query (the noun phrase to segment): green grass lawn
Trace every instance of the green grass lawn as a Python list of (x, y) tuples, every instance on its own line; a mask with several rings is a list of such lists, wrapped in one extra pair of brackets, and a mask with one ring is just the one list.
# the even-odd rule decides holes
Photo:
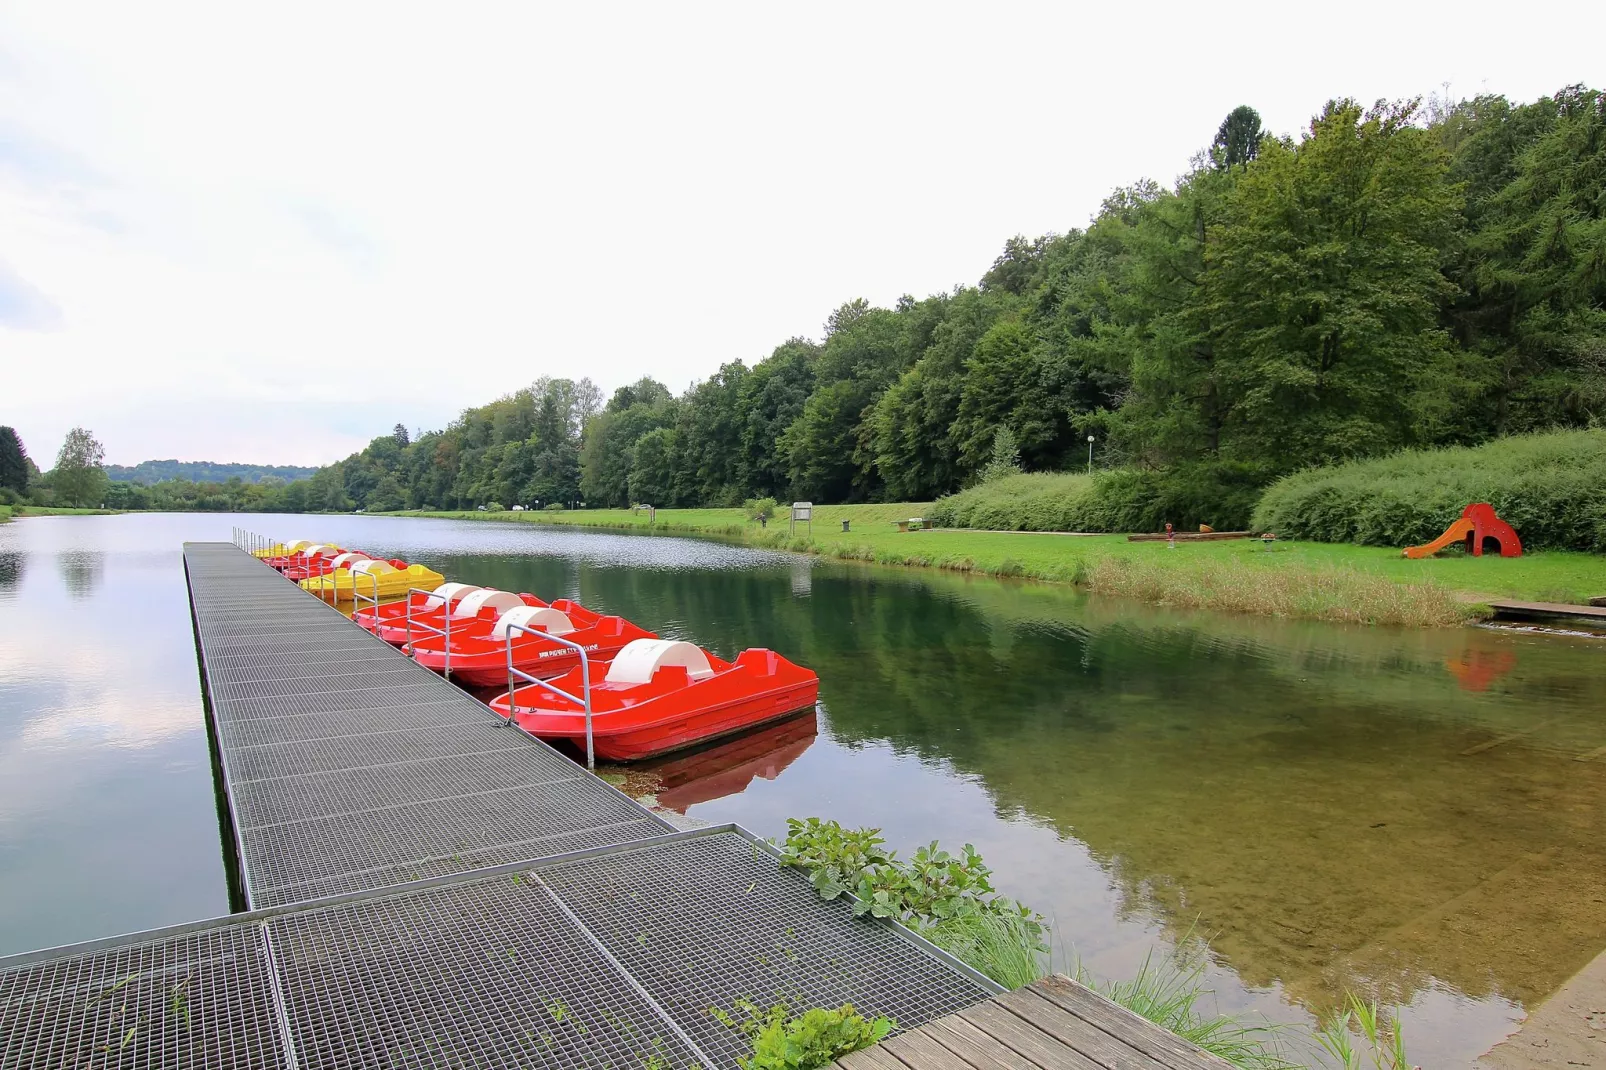
[(59, 507), (46, 507), (30, 505), (7, 506), (12, 517), (72, 515), (109, 515), (123, 513), (127, 510), (91, 508)]
[[(740, 508), (658, 509), (652, 530), (685, 531), (743, 536), (771, 534), (788, 529), (789, 505), (782, 504), (779, 516), (770, 520), (767, 529), (748, 519)], [(575, 511), (549, 512), (543, 511), (484, 513), (473, 511), (450, 512), (414, 511), (399, 515), (444, 517), (582, 526), (649, 530), (648, 512), (625, 509), (587, 509)], [(849, 520), (855, 533), (874, 530), (895, 530), (895, 521), (924, 516), (931, 503), (880, 503), (876, 504), (814, 506), (813, 531), (817, 537), (829, 529), (840, 533), (842, 519)], [(799, 527), (800, 532), (807, 533), (806, 527)]]
[(1174, 550), (1162, 542), (1129, 542), (1124, 535), (1062, 536), (1047, 534), (935, 530), (927, 532), (816, 536), (816, 542), (861, 543), (899, 555), (928, 558), (934, 563), (968, 557), (979, 570), (1075, 581), (1081, 568), (1103, 559), (1140, 562), (1158, 567), (1175, 567), (1194, 562), (1228, 562), (1266, 571), (1354, 570), (1405, 583), (1429, 582), (1469, 595), (1555, 601), (1587, 601), (1589, 596), (1606, 593), (1606, 556), (1568, 552), (1539, 552), (1512, 559), (1489, 556), (1476, 558), (1460, 553), (1421, 560), (1405, 559), (1397, 549), (1311, 542), (1279, 541), (1266, 548), (1257, 539), (1178, 543)]
[[(925, 514), (929, 502), (816, 507), (812, 533), (788, 534), (786, 519), (772, 520), (767, 528), (746, 520), (739, 509), (659, 509), (655, 531), (715, 534), (752, 544), (855, 560), (1076, 583), (1101, 591), (1168, 603), (1279, 615), (1386, 623), (1445, 624), (1468, 617), (1465, 605), (1493, 598), (1578, 602), (1606, 593), (1606, 556), (1567, 552), (1540, 552), (1513, 559), (1448, 554), (1427, 560), (1406, 560), (1398, 549), (1282, 540), (1267, 548), (1257, 540), (1179, 542), (1174, 550), (1162, 542), (1130, 543), (1123, 534), (1085, 536), (941, 529), (900, 533), (893, 522)], [(623, 510), (586, 510), (557, 513), (419, 513), (415, 515), (648, 530), (646, 515)]]

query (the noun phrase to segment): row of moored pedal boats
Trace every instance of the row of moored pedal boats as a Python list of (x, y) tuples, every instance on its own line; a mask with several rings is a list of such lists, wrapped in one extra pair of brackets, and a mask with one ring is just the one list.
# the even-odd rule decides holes
[(597, 757), (620, 762), (641, 759), (713, 741), (814, 708), (818, 692), (817, 675), (767, 649), (748, 649), (729, 662), (692, 643), (663, 638), (619, 616), (601, 615), (568, 598), (548, 602), (531, 595), (450, 582), (429, 568), (324, 544), (294, 542), (253, 551), (264, 562), (326, 601), (352, 603), (354, 622), (434, 670), (469, 688), (501, 689), (486, 704), (541, 739), (572, 742), (584, 751), (589, 737)]

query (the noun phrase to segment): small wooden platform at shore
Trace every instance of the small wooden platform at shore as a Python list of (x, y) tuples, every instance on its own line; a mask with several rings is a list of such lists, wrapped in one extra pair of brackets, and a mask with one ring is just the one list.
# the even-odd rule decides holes
[(1591, 621), (1606, 627), (1606, 606), (1505, 600), (1494, 600), (1487, 603), (1494, 611), (1496, 619), (1572, 619)]
[[(1253, 537), (1250, 531), (1236, 531), (1224, 532), (1212, 531), (1210, 532), (1178, 532), (1174, 534), (1175, 541), (1208, 541), (1246, 539)], [(1127, 540), (1133, 542), (1166, 541), (1174, 537), (1165, 533), (1128, 534)]]
[(1021, 989), (994, 998), (887, 1039), (879, 1045), (842, 1057), (833, 1065), (843, 1070), (1227, 1070), (1231, 1065), (1062, 975), (1054, 975)]

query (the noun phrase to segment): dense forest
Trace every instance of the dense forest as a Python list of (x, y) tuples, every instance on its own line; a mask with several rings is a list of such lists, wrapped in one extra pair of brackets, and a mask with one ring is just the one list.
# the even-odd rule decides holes
[(1086, 230), (1010, 240), (976, 285), (878, 308), (856, 299), (829, 313), (821, 339), (789, 338), (752, 366), (733, 358), (679, 395), (650, 378), (618, 389), (606, 401), (591, 382), (547, 377), (416, 438), (399, 425), (347, 459), (285, 486), (235, 486), (231, 497), (249, 509), (470, 508), (483, 504), (719, 505), (759, 496), (832, 502), (933, 499), (973, 483), (1000, 450), (1029, 472), (1083, 468), (1091, 434), (1099, 469), (1120, 469), (1119, 491), (1149, 505), (1128, 515), (1189, 511), (1189, 502), (1234, 503), (1227, 512), (1245, 517), (1269, 482), (1311, 465), (1382, 455), (1409, 446), (1472, 444), (1527, 430), (1586, 426), (1606, 418), (1606, 95), (1576, 85), (1526, 105), (1489, 95), (1457, 102), (1329, 102), (1298, 138), (1266, 135), (1253, 108), (1236, 108), (1173, 186), (1144, 181), (1111, 192)]
[(148, 485), (170, 480), (184, 480), (199, 483), (223, 484), (236, 477), (245, 483), (256, 483), (269, 476), (287, 482), (308, 477), (316, 471), (315, 467), (279, 465), (264, 465), (202, 461), (185, 462), (174, 459), (144, 461), (134, 466), (105, 465), (107, 477), (113, 482), (128, 482)]

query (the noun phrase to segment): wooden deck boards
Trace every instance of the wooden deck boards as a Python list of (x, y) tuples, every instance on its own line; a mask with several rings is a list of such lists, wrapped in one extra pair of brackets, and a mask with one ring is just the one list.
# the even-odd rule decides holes
[(1536, 618), (1555, 617), (1586, 619), (1606, 624), (1606, 606), (1506, 600), (1495, 600), (1488, 603), (1498, 617)]
[(878, 1046), (845, 1056), (833, 1064), (843, 1070), (1227, 1070), (1231, 1064), (1202, 1050), (1064, 976), (1056, 975), (888, 1039)]

